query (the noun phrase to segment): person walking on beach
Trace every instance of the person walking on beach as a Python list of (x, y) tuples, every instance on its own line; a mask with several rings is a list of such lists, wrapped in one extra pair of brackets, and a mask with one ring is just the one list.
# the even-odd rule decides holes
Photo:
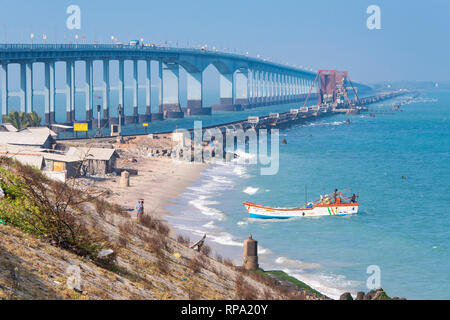
[(144, 200), (140, 199), (139, 201), (138, 199), (138, 202), (136, 206), (137, 216), (138, 219), (143, 215), (144, 211)]

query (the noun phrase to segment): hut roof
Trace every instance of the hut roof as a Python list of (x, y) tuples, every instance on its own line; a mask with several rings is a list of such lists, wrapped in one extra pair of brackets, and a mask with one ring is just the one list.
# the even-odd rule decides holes
[(99, 148), (76, 147), (70, 147), (67, 153), (68, 156), (73, 156), (78, 158), (78, 160), (101, 160), (108, 161), (114, 156), (118, 157), (118, 154), (117, 154), (115, 149)]
[(17, 132), (0, 132), (0, 144), (11, 144), (15, 145), (34, 146), (43, 146), (51, 136), (49, 132), (45, 132), (42, 130), (38, 132), (34, 132), (22, 130)]

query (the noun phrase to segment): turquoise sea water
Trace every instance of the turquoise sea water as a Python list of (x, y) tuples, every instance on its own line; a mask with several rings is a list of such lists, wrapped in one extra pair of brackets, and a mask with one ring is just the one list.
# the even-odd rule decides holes
[[(258, 165), (217, 164), (208, 166), (199, 179), (167, 208), (174, 214), (167, 219), (181, 232), (189, 234), (193, 240), (207, 232), (209, 243), (226, 256), (232, 257), (237, 263), (241, 262), (242, 242), (250, 234), (259, 241), (261, 267), (265, 269), (283, 269), (333, 298), (345, 291), (355, 293), (360, 290), (367, 291), (367, 266), (376, 265), (381, 269), (381, 286), (391, 296), (399, 296), (411, 299), (450, 299), (450, 176), (450, 92), (429, 91), (423, 93), (415, 102), (402, 107), (402, 112), (388, 113), (382, 112), (392, 107), (393, 100), (370, 106), (375, 118), (365, 114), (353, 116), (339, 115), (326, 118), (307, 124), (280, 131), (280, 139), (285, 138), (288, 143), (280, 146), (280, 170), (275, 176), (261, 176)], [(360, 196), (360, 214), (355, 216), (307, 218), (273, 221), (249, 219), (241, 202), (251, 201), (268, 205), (292, 207), (305, 204), (305, 184), (308, 190), (308, 201), (332, 190), (350, 188)], [(348, 117), (351, 121), (350, 126), (344, 123)]]

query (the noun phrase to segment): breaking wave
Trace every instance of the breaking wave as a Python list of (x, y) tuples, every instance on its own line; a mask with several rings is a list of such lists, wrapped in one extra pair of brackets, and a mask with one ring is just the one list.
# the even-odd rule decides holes
[(257, 193), (259, 189), (260, 188), (249, 187), (251, 186), (247, 187), (242, 191), (245, 193), (250, 194), (248, 195), (253, 195)]

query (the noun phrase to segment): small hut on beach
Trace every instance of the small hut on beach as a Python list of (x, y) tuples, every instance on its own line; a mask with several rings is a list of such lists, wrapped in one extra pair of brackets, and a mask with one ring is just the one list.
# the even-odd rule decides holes
[(92, 175), (103, 175), (111, 173), (115, 170), (116, 166), (116, 161), (119, 156), (115, 149), (99, 148), (77, 147), (70, 147), (66, 155), (77, 158), (78, 160), (83, 162), (83, 166), (87, 174)]

